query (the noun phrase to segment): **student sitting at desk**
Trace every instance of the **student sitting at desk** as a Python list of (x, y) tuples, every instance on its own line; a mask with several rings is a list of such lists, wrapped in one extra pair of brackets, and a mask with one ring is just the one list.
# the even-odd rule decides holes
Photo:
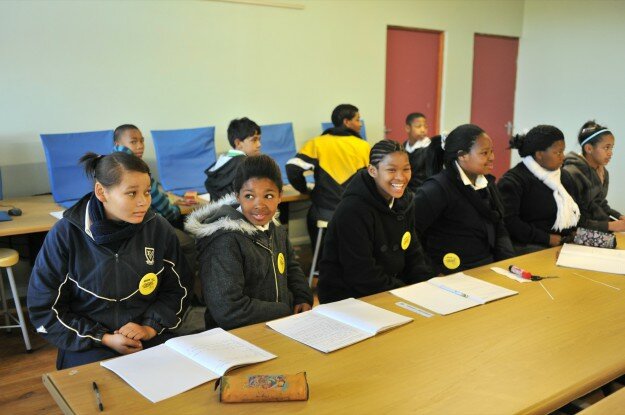
[(235, 194), (205, 206), (191, 213), (186, 222), (186, 229), (196, 237), (199, 255), (200, 271), (207, 309), (205, 315), (206, 330), (217, 326), (230, 329), (283, 317), (312, 309), (313, 297), (303, 272), (296, 259), (285, 228), (277, 220), (276, 213), (282, 192), (282, 181), (279, 168), (274, 160), (267, 155), (243, 157), (234, 179)]
[(436, 149), (437, 164), (442, 171), (426, 180), (415, 195), (416, 227), (424, 242), (424, 247), (437, 271), (446, 274), (457, 272), (514, 256), (514, 251), (503, 221), (504, 208), (493, 176), (489, 175), (493, 168), (494, 153), (492, 140), (481, 128), (475, 125), (467, 124), (456, 127)]
[(172, 336), (169, 330), (177, 327), (188, 298), (191, 275), (172, 228), (165, 219), (150, 210), (150, 182), (149, 167), (140, 158), (121, 152), (116, 152), (106, 156), (98, 156), (90, 152), (81, 159), (89, 176), (94, 178), (94, 190), (68, 209), (47, 235), (44, 244), (35, 261), (28, 289), (27, 300), (31, 321), (40, 335), (59, 348), (56, 368), (62, 369), (135, 352), (160, 343)]
[(433, 276), (414, 229), (414, 211), (413, 194), (406, 191), (411, 174), (408, 156), (401, 144), (391, 140), (382, 140), (373, 146), (370, 153), (370, 164), (368, 168), (358, 171), (347, 188), (328, 227), (323, 256), (320, 265), (318, 289), (319, 299), (322, 303), (332, 302), (351, 297), (361, 297), (425, 280)]
[(510, 148), (516, 148), (523, 160), (503, 175), (497, 184), (502, 197), (505, 211), (504, 221), (512, 240), (517, 255), (521, 255), (561, 244), (563, 236), (570, 235), (576, 226), (580, 216), (579, 208), (571, 195), (576, 189), (569, 173), (561, 170), (564, 157), (565, 141), (563, 133), (556, 127), (548, 125), (540, 125), (533, 128), (525, 135), (519, 134), (510, 139)]
[[(312, 139), (305, 143), (296, 156), (287, 162), (286, 169), (289, 181), (296, 190), (304, 194), (311, 192), (312, 205), (307, 213), (307, 227), (314, 248), (316, 240), (318, 220), (327, 221), (331, 219), (345, 189), (356, 171), (367, 166), (370, 147), (366, 141), (360, 138), (359, 132), (361, 127), (360, 114), (358, 108), (349, 104), (341, 104), (334, 109), (331, 117), (334, 127), (326, 130), (321, 136)], [(304, 173), (313, 170), (316, 185), (313, 190), (309, 191)]]
[(609, 174), (605, 166), (611, 161), (615, 139), (610, 130), (592, 121), (588, 121), (582, 126), (578, 138), (583, 154), (570, 153), (565, 157), (563, 169), (569, 172), (572, 176), (575, 184), (581, 216), (579, 226), (602, 231), (625, 232), (625, 216), (610, 207), (607, 200), (609, 184)]
[(220, 155), (219, 160), (204, 171), (207, 177), (205, 185), (207, 191), (210, 195), (212, 201), (216, 201), (223, 196), (234, 192), (233, 180), (236, 174), (237, 169), (246, 156), (256, 156), (261, 154), (261, 130), (260, 125), (245, 117), (240, 119), (235, 119), (230, 122), (227, 132), (228, 136), (228, 140), (232, 148), (227, 153)]
[(405, 149), (409, 156), (411, 168), (411, 178), (408, 187), (411, 191), (415, 192), (428, 177), (428, 159), (430, 155), (429, 147), (431, 142), (427, 135), (428, 127), (426, 117), (422, 113), (416, 112), (409, 114), (406, 118), (406, 123), (405, 128), (407, 135), (407, 140), (405, 143)]

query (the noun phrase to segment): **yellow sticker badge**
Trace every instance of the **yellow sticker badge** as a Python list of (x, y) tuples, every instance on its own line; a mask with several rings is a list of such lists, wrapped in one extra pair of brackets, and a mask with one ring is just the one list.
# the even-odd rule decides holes
[(281, 253), (280, 252), (277, 259), (278, 267), (278, 271), (281, 273), (279, 274), (283, 274), (285, 270), (286, 264), (284, 255)]
[(158, 278), (156, 274), (152, 273), (147, 273), (141, 278), (139, 285), (139, 290), (142, 295), (149, 295), (155, 290), (158, 283)]
[(443, 263), (445, 267), (452, 270), (458, 268), (460, 265), (460, 259), (457, 254), (451, 253), (447, 253), (443, 258)]
[(411, 235), (409, 231), (406, 231), (402, 237), (401, 242), (401, 246), (402, 250), (406, 250), (409, 246), (411, 241)]

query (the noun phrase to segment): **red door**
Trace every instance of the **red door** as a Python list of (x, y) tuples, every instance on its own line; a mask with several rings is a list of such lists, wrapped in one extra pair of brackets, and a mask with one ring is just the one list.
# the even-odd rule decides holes
[(385, 113), (386, 138), (391, 138), (402, 142), (406, 140), (405, 123), (406, 116), (412, 112), (421, 112), (428, 118), (428, 134), (431, 136), (439, 132), (439, 121), (442, 59), (443, 36), (442, 32), (405, 29), (388, 27), (387, 33), (386, 82)]
[(518, 49), (518, 38), (504, 37), (476, 34), (474, 41), (473, 83), (471, 113), (471, 122), (483, 128), (493, 140), (495, 152), (495, 165), (493, 174), (498, 178), (510, 168), (510, 160), (509, 139), (512, 132)]

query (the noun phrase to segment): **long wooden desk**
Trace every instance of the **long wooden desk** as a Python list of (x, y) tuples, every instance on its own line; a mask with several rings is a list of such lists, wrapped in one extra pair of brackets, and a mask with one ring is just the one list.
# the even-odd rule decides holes
[[(537, 282), (522, 284), (494, 273), (485, 266), (465, 273), (519, 291), (518, 295), (447, 316), (422, 317), (394, 305), (400, 299), (384, 292), (365, 299), (371, 303), (414, 318), (413, 322), (365, 341), (329, 354), (324, 354), (279, 334), (262, 324), (236, 329), (233, 333), (277, 355), (276, 360), (237, 369), (234, 373), (249, 374), (307, 372), (310, 386), (310, 401), (306, 402), (256, 404), (220, 404), (212, 382), (153, 405), (113, 373), (103, 368), (97, 363), (43, 375), (44, 383), (59, 405), (69, 413), (93, 413), (96, 409), (91, 382), (98, 382), (106, 411), (110, 413), (152, 414), (157, 413), (240, 413), (273, 414), (277, 412), (326, 414), (332, 413), (506, 414), (519, 413), (548, 413), (625, 373), (625, 279), (621, 276), (555, 267), (557, 247), (499, 263), (503, 268), (512, 263), (540, 275), (556, 275), (560, 278), (541, 281), (553, 296), (553, 301)], [(574, 275), (573, 271), (622, 289), (616, 290)]]
[[(63, 207), (55, 203), (51, 195), (43, 195), (41, 196), (34, 196), (0, 200), (0, 204), (6, 206), (14, 206), (20, 208), (23, 212), (22, 216), (14, 217), (12, 221), (0, 222), (0, 237), (49, 231), (58, 220), (49, 214), (50, 212), (63, 210)], [(282, 203), (288, 206), (288, 203), (306, 200), (310, 198), (308, 194), (301, 194), (295, 190), (292, 186), (288, 185), (283, 188), (283, 196)], [(198, 206), (181, 206), (181, 210), (183, 214), (187, 214)], [(8, 207), (0, 207), (1, 210), (8, 210)]]

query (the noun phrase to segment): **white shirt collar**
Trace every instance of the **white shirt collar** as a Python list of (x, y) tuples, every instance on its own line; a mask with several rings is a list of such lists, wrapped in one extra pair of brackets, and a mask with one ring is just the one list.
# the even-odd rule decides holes
[[(269, 226), (271, 222), (271, 221), (266, 224), (262, 226), (256, 225), (254, 225), (257, 229), (261, 231), (265, 231), (269, 230)], [(242, 213), (242, 210), (240, 205), (236, 210)]]
[(486, 188), (488, 185), (488, 181), (484, 175), (477, 175), (475, 186), (471, 181), (463, 170), (460, 166), (456, 160), (455, 164), (460, 174), (461, 179), (464, 185), (469, 185), (475, 190), (480, 190)]
[(91, 223), (91, 221), (89, 215), (89, 207), (90, 201), (88, 201), (87, 204), (85, 212), (85, 231), (90, 238), (94, 239), (92, 233), (90, 229)]
[(394, 204), (395, 198), (391, 198), (390, 202), (389, 203), (389, 208), (391, 208), (391, 210)]
[(430, 138), (426, 137), (422, 139), (415, 142), (414, 145), (410, 145), (409, 141), (406, 141), (404, 147), (407, 152), (410, 153), (419, 148), (424, 148), (429, 146), (431, 142)]

